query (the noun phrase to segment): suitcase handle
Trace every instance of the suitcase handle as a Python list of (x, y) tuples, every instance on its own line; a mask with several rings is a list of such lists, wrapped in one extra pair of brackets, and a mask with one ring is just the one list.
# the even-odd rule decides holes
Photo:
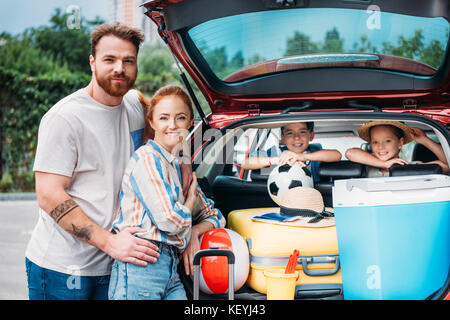
[(235, 258), (234, 254), (231, 250), (225, 249), (212, 248), (210, 249), (202, 249), (196, 252), (194, 256), (193, 262), (194, 266), (196, 265), (200, 265), (200, 260), (202, 257), (211, 256), (226, 256), (228, 259), (228, 264), (235, 264)]
[(313, 262), (314, 258), (300, 257), (299, 258), (303, 268), (303, 272), (308, 275), (311, 276), (324, 276), (331, 275), (337, 273), (340, 267), (340, 261), (339, 256), (336, 256), (332, 262), (333, 263), (334, 261), (335, 265), (336, 266), (332, 269), (318, 269), (316, 270), (308, 269), (308, 264), (313, 264)]
[(231, 250), (225, 249), (212, 248), (210, 249), (203, 249), (196, 252), (193, 259), (194, 271), (194, 287), (193, 300), (199, 300), (199, 284), (200, 262), (202, 257), (213, 256), (226, 256), (228, 260), (228, 280), (229, 278), (228, 287), (228, 296), (229, 300), (234, 300), (234, 273), (235, 255)]

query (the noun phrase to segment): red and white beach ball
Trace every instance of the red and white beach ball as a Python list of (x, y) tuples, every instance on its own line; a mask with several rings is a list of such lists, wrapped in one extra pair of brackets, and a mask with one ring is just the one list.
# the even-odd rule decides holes
[[(232, 230), (225, 228), (220, 228), (209, 231), (203, 234), (200, 240), (200, 249), (207, 249), (214, 248), (231, 250), (235, 256), (234, 277), (235, 291), (239, 290), (247, 280), (249, 272), (249, 251), (246, 242), (239, 234)], [(228, 259), (224, 256), (201, 257), (200, 280), (199, 285), (201, 290), (207, 294), (218, 293), (228, 293)]]

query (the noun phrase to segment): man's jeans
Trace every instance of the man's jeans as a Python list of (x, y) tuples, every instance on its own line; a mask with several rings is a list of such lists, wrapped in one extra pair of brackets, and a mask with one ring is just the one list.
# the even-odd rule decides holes
[(26, 258), (25, 260), (28, 283), (29, 297), (30, 300), (108, 300), (109, 276), (80, 276), (67, 274), (58, 272), (43, 268), (35, 264)]
[(179, 253), (176, 247), (167, 245), (160, 242), (152, 241), (158, 246), (160, 255), (155, 263), (148, 263), (145, 267), (119, 261), (115, 260), (112, 269), (109, 293), (109, 299), (114, 300), (186, 300), (186, 294), (178, 273), (177, 268), (179, 261), (178, 255)]

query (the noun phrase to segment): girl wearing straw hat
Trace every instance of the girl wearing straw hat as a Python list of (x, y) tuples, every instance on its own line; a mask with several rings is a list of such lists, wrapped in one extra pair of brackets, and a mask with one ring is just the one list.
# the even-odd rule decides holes
[(368, 165), (367, 177), (376, 177), (389, 176), (389, 168), (395, 164), (405, 165), (410, 163), (402, 158), (400, 153), (402, 146), (414, 140), (418, 143), (422, 144), (435, 154), (438, 159), (427, 164), (435, 163), (440, 165), (444, 173), (449, 172), (449, 167), (445, 155), (441, 146), (426, 136), (426, 134), (420, 128), (411, 128), (401, 122), (395, 121), (370, 121), (362, 126), (358, 131), (359, 136), (364, 140), (370, 143), (372, 153), (367, 152), (359, 148), (351, 148), (346, 151), (346, 157), (351, 161)]

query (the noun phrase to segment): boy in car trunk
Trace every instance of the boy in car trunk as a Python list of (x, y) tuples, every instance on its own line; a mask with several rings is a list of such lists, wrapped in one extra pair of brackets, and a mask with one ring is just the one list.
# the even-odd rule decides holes
[(285, 145), (281, 147), (275, 146), (265, 151), (257, 151), (245, 160), (243, 167), (246, 170), (255, 170), (274, 165), (283, 165), (287, 164), (291, 166), (297, 164), (303, 167), (307, 167), (312, 174), (314, 182), (318, 180), (318, 168), (321, 161), (326, 162), (335, 162), (341, 160), (341, 153), (336, 150), (323, 150), (320, 145), (314, 144), (310, 146), (310, 142), (314, 139), (314, 122), (298, 122), (296, 123), (291, 123), (281, 127), (281, 143)]

